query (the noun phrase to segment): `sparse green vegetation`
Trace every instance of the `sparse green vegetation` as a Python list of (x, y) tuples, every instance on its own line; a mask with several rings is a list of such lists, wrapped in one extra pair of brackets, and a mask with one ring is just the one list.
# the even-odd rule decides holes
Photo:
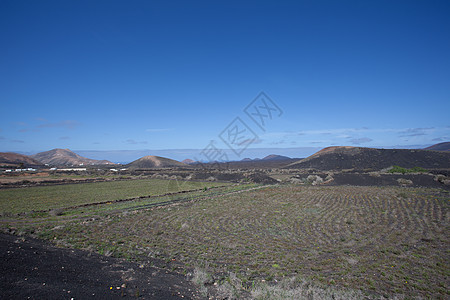
[(445, 284), (450, 263), (442, 253), (449, 242), (446, 220), (450, 201), (448, 193), (430, 189), (390, 187), (386, 188), (341, 186), (337, 187), (284, 185), (267, 187), (252, 185), (241, 185), (205, 190), (203, 185), (197, 191), (171, 196), (170, 199), (191, 198), (196, 201), (183, 204), (148, 208), (148, 204), (161, 202), (162, 198), (146, 199), (65, 210), (63, 215), (59, 211), (30, 218), (23, 216), (3, 221), (2, 229), (33, 235), (50, 240), (59, 245), (80, 248), (131, 260), (156, 259), (172, 270), (184, 266), (202, 266), (191, 278), (199, 284), (204, 295), (208, 295), (213, 287), (220, 297), (263, 299), (281, 299), (311, 295), (347, 299), (376, 296), (394, 297), (398, 294), (410, 297), (444, 298), (448, 295)]
[(224, 183), (186, 181), (147, 179), (141, 180), (133, 180), (106, 182), (85, 183), (22, 188), (0, 189), (0, 212), (5, 213), (19, 213), (23, 212), (47, 210), (71, 207), (84, 204), (104, 202), (126, 199), (145, 196), (152, 196), (175, 192), (197, 189), (203, 189), (215, 186), (229, 185)]
[(387, 171), (390, 173), (399, 173), (403, 174), (412, 173), (425, 173), (429, 171), (425, 169), (420, 167), (414, 167), (410, 169), (405, 168), (398, 166), (393, 166), (392, 168)]

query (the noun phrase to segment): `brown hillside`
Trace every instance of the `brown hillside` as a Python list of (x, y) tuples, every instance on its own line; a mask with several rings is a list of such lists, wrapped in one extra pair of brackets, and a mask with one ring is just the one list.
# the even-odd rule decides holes
[(191, 164), (195, 163), (195, 161), (191, 159), (185, 159), (181, 162), (187, 164)]
[(79, 155), (68, 149), (55, 149), (43, 152), (30, 156), (44, 164), (55, 166), (69, 166), (90, 165), (94, 165), (115, 164), (111, 162), (106, 160), (98, 160), (86, 158)]
[(398, 165), (405, 168), (420, 167), (428, 169), (439, 168), (450, 168), (450, 152), (422, 150), (402, 149), (381, 149), (357, 147), (328, 147), (304, 159), (288, 165), (287, 168), (308, 168), (320, 170), (334, 170), (351, 169), (362, 170), (367, 169), (380, 170), (394, 165)]
[(340, 151), (343, 149), (352, 149), (357, 148), (359, 147), (347, 146), (331, 146), (320, 150), (309, 157), (318, 156), (327, 153), (331, 152), (335, 152)]
[(22, 163), (24, 167), (31, 167), (42, 166), (43, 164), (36, 160), (30, 157), (29, 156), (11, 152), (0, 152), (0, 165), (11, 166), (18, 166)]
[(166, 158), (157, 156), (145, 156), (128, 164), (127, 166), (132, 169), (137, 169), (158, 168), (183, 167), (188, 167), (190, 166), (186, 164), (178, 161)]

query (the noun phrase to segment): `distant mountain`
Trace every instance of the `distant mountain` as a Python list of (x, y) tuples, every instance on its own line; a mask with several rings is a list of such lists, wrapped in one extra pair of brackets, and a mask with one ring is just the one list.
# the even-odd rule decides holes
[(428, 147), (426, 148), (423, 149), (425, 150), (444, 151), (450, 151), (450, 142), (442, 142), (444, 143), (439, 143)]
[(128, 164), (127, 167), (132, 169), (136, 169), (159, 168), (182, 167), (189, 167), (189, 165), (178, 161), (162, 157), (156, 156), (145, 156)]
[(31, 155), (31, 157), (44, 164), (47, 164), (53, 166), (69, 166), (92, 165), (102, 165), (109, 164), (113, 165), (115, 163), (105, 160), (96, 160), (83, 157), (79, 155), (68, 149), (54, 149), (52, 150), (38, 153), (34, 155)]
[(292, 158), (285, 156), (272, 154), (270, 155), (269, 155), (263, 158), (262, 160), (267, 160), (265, 161), (270, 160), (272, 161), (277, 160), (289, 160)]
[(244, 158), (239, 161), (241, 162), (247, 162), (264, 161), (268, 161), (289, 160), (292, 158), (285, 156), (272, 154), (260, 159), (262, 158), (253, 158), (255, 159), (248, 158)]
[(193, 164), (197, 162), (191, 159), (186, 159), (180, 162), (183, 162), (181, 163), (188, 164)]
[(18, 166), (29, 167), (35, 167), (42, 166), (44, 165), (40, 162), (30, 157), (29, 156), (11, 152), (0, 152), (0, 165), (3, 166), (20, 167)]
[(407, 168), (418, 167), (422, 167), (427, 169), (436, 168), (450, 168), (450, 152), (444, 152), (423, 150), (401, 149), (381, 149), (343, 146), (341, 147), (331, 147), (325, 148), (314, 154), (304, 159), (288, 165), (287, 168), (310, 168), (320, 170), (334, 170), (351, 169), (362, 170), (367, 169), (380, 170), (395, 165)]

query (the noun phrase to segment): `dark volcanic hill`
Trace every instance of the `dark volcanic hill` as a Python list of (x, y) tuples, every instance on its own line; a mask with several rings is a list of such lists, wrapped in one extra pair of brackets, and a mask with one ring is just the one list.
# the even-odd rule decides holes
[(444, 143), (439, 143), (428, 147), (423, 149), (427, 150), (444, 151), (450, 151), (450, 142), (442, 142)]
[(248, 160), (234, 161), (222, 163), (224, 169), (272, 169), (283, 168), (292, 163), (299, 161), (299, 158), (289, 158), (285, 159), (277, 160), (279, 159), (270, 160), (258, 159)]
[(446, 152), (425, 150), (399, 149), (381, 149), (357, 147), (329, 147), (323, 149), (316, 153), (304, 159), (288, 165), (287, 168), (309, 168), (319, 170), (336, 170), (349, 169), (364, 170), (366, 169), (379, 170), (395, 165), (407, 168), (420, 167), (428, 169), (443, 168), (450, 168), (450, 152)]
[(244, 162), (252, 161), (252, 159), (250, 158), (243, 158), (243, 159), (239, 161)]
[(127, 167), (133, 169), (139, 169), (160, 168), (183, 167), (189, 167), (189, 165), (178, 161), (162, 157), (156, 156), (145, 156), (128, 164)]
[(0, 165), (5, 166), (17, 166), (17, 167), (23, 164), (24, 167), (35, 167), (42, 166), (44, 165), (40, 162), (30, 157), (29, 156), (11, 152), (0, 152)]
[(272, 154), (270, 155), (269, 155), (263, 158), (262, 160), (267, 160), (265, 161), (270, 160), (272, 161), (277, 160), (289, 160), (292, 158), (285, 156)]
[(31, 156), (33, 158), (39, 161), (44, 164), (55, 166), (69, 166), (92, 165), (96, 165), (115, 164), (111, 162), (106, 160), (96, 160), (83, 157), (75, 153), (68, 149), (54, 149), (49, 151), (41, 152)]

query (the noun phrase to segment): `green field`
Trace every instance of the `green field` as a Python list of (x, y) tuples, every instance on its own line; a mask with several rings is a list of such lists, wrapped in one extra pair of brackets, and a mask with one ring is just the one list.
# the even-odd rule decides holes
[(6, 214), (55, 209), (71, 207), (86, 204), (112, 201), (147, 196), (153, 196), (182, 191), (214, 187), (229, 184), (223, 183), (202, 182), (169, 180), (149, 179), (144, 179), (140, 180), (131, 180), (88, 183), (70, 184), (22, 188), (0, 189), (0, 213)]
[[(193, 280), (202, 286), (205, 296), (210, 296), (209, 291), (217, 286), (220, 297), (260, 299), (308, 299), (312, 294), (314, 299), (361, 299), (387, 297), (449, 299), (449, 225), (448, 220), (450, 197), (449, 192), (434, 189), (389, 187), (322, 187), (289, 185), (261, 186), (249, 184), (198, 190), (176, 195), (66, 209), (62, 215), (41, 214), (32, 218), (25, 216), (0, 220), (3, 231), (32, 235), (49, 240), (61, 246), (79, 248), (149, 264), (158, 263), (160, 267), (183, 272), (195, 269)], [(108, 191), (110, 198), (103, 194), (106, 199), (129, 197), (139, 186), (143, 194), (165, 192), (164, 181), (147, 180), (132, 182), (114, 182), (110, 184), (123, 184), (129, 192), (118, 196), (118, 189)], [(207, 183), (191, 183), (193, 188), (203, 188)], [(69, 190), (74, 187), (66, 185), (52, 188)], [(184, 199), (192, 200), (179, 203), (166, 202)], [(41, 205), (47, 203), (41, 194)]]

